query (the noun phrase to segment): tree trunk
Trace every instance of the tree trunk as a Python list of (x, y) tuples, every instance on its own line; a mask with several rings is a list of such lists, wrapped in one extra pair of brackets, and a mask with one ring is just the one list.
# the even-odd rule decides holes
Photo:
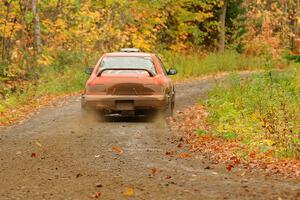
[(267, 0), (267, 10), (270, 11), (271, 11), (271, 8), (273, 0)]
[(221, 9), (221, 12), (219, 18), (220, 22), (220, 26), (219, 41), (219, 51), (220, 53), (224, 53), (225, 47), (225, 42), (226, 26), (226, 17), (228, 2), (228, 0), (224, 0), (224, 3)]
[[(9, 59), (9, 53), (10, 49), (6, 48), (8, 47), (8, 40), (11, 38), (8, 38), (5, 36), (1, 37), (0, 37), (2, 41), (0, 42), (2, 43), (1, 56), (3, 61), (8, 61)], [(3, 28), (5, 30), (2, 32), (6, 32), (6, 28), (7, 24), (9, 21), (9, 16), (11, 8), (11, 4), (7, 1), (4, 1), (4, 5), (5, 5), (7, 10), (6, 12), (6, 16), (5, 16)]]
[(293, 13), (291, 19), (291, 32), (292, 34), (291, 33), (290, 44), (291, 50), (294, 51), (297, 49), (296, 40), (297, 35), (298, 31), (298, 23), (299, 7), (299, 0), (296, 0), (292, 3), (294, 4), (293, 7), (293, 11), (292, 11)]
[(32, 0), (32, 10), (34, 17), (34, 30), (35, 44), (36, 50), (39, 55), (42, 51), (42, 43), (41, 39), (40, 22), (38, 10), (38, 0)]

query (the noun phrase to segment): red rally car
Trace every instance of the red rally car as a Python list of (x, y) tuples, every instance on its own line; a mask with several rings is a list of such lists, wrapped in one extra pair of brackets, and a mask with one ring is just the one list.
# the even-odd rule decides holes
[(175, 89), (168, 75), (174, 75), (178, 72), (174, 69), (166, 70), (161, 60), (157, 55), (150, 53), (146, 53), (140, 52), (138, 49), (129, 48), (125, 49), (122, 49), (121, 52), (109, 53), (103, 55), (94, 68), (87, 68), (86, 73), (90, 75), (90, 77), (87, 82), (81, 103), (83, 112), (88, 113), (95, 112), (103, 114), (119, 114), (124, 116), (145, 114), (153, 111), (157, 111), (169, 115), (173, 112), (175, 100)]

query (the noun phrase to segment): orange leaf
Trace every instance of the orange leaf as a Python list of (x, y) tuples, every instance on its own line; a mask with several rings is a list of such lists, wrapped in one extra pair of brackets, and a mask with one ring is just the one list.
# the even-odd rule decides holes
[(112, 150), (113, 152), (120, 155), (121, 153), (122, 155), (123, 151), (120, 147), (114, 146), (113, 145)]
[(92, 198), (98, 198), (103, 194), (100, 192), (96, 192), (93, 196), (92, 194)]
[(157, 170), (154, 166), (152, 169), (151, 167), (151, 172), (152, 176), (155, 176), (157, 171)]
[(186, 153), (183, 153), (179, 154), (179, 157), (182, 158), (188, 158), (192, 157), (191, 154)]
[(252, 159), (256, 158), (256, 154), (257, 153), (254, 152), (250, 153), (249, 157), (250, 155), (250, 159), (251, 157)]

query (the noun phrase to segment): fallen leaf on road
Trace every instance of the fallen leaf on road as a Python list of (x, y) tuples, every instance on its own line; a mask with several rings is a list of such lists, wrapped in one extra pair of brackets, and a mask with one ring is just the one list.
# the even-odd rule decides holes
[(157, 170), (154, 166), (152, 169), (151, 167), (151, 172), (152, 176), (155, 176), (157, 171)]
[(98, 183), (97, 182), (96, 187), (100, 188), (104, 186), (100, 183)]
[(212, 172), (212, 174), (217, 175), (219, 174), (216, 172)]
[(39, 141), (35, 141), (35, 144), (40, 147), (42, 147), (42, 145)]
[(179, 154), (179, 157), (182, 158), (188, 158), (192, 157), (191, 154), (186, 153), (183, 153)]
[(95, 155), (95, 158), (99, 158), (101, 156), (99, 155)]
[(36, 153), (32, 153), (31, 156), (32, 157), (36, 157), (37, 156)]
[(117, 154), (119, 154), (119, 155), (123, 153), (123, 151), (120, 147), (114, 146), (112, 146), (112, 151)]
[(168, 155), (172, 156), (176, 154), (176, 152), (174, 151), (168, 151), (167, 150), (166, 155)]
[(245, 170), (240, 176), (245, 176), (246, 172)]
[(182, 142), (181, 144), (180, 142), (177, 146), (177, 148), (182, 148), (183, 146)]
[(234, 166), (230, 164), (229, 163), (226, 167), (226, 168), (229, 173)]
[(126, 196), (132, 196), (134, 193), (134, 189), (130, 187), (128, 188), (127, 189), (123, 194)]
[(169, 175), (168, 175), (164, 178), (166, 179), (170, 179), (173, 178)]
[(93, 196), (92, 194), (92, 198), (98, 198), (103, 194), (100, 192), (96, 192)]

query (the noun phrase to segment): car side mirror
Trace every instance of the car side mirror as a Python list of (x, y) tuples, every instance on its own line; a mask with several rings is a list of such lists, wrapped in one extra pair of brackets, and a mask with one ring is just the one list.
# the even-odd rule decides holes
[(172, 68), (168, 70), (167, 73), (169, 75), (176, 75), (177, 74), (177, 70)]
[(87, 68), (86, 67), (85, 72), (87, 75), (91, 75), (93, 71), (93, 68)]

